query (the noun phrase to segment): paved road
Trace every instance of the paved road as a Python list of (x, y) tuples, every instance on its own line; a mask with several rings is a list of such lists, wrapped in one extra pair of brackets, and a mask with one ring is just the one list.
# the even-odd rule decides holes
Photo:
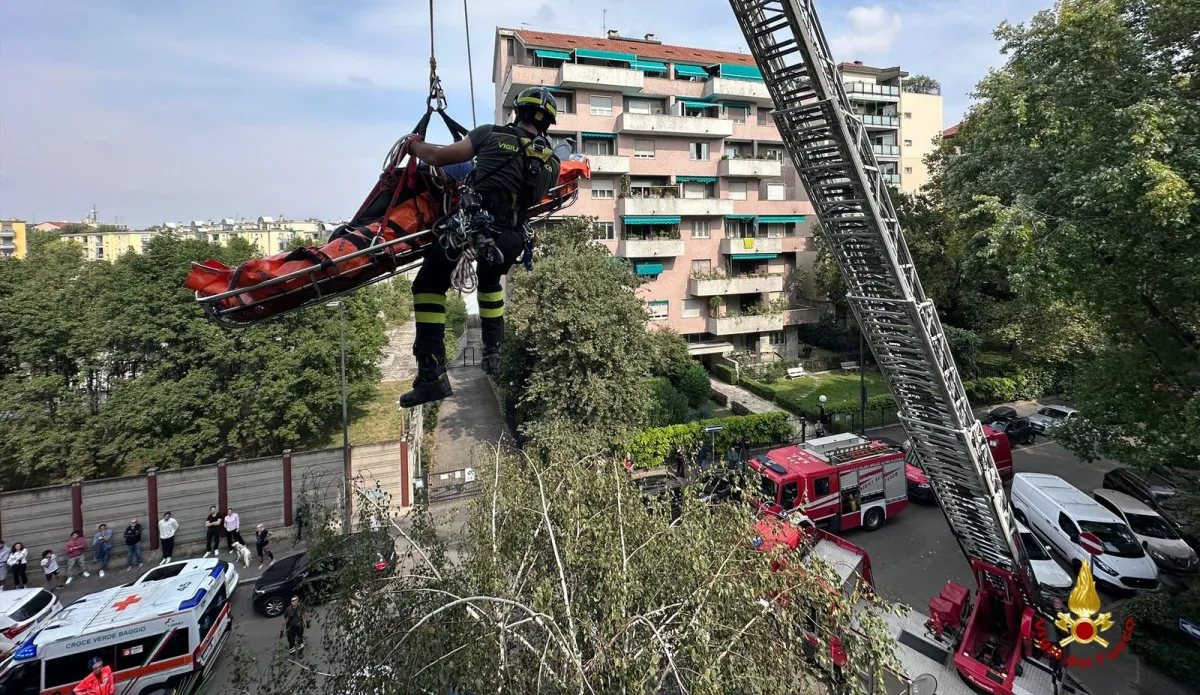
[[(876, 533), (850, 532), (845, 537), (869, 551), (876, 587), (886, 597), (912, 606), (927, 614), (928, 600), (937, 594), (946, 581), (951, 579), (974, 589), (969, 568), (939, 509), (911, 504), (908, 509)], [(1187, 695), (1184, 688), (1140, 663), (1133, 654), (1126, 652), (1113, 661), (1086, 669), (1075, 669), (1074, 673), (1096, 695)], [(1039, 439), (1037, 444), (1014, 448), (1014, 467), (1017, 472), (1038, 472), (1058, 475), (1086, 492), (1099, 487), (1104, 473), (1118, 465), (1110, 461), (1084, 463), (1058, 444), (1046, 439)], [(1111, 610), (1126, 599), (1102, 594), (1105, 610)], [(905, 439), (899, 429), (878, 430), (876, 434), (899, 440)], [(1089, 655), (1088, 651), (1076, 649), (1075, 656)]]

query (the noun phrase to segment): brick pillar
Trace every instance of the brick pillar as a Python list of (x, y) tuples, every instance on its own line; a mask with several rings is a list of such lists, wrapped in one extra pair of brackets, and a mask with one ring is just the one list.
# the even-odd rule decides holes
[(82, 505), (83, 499), (81, 480), (77, 480), (72, 483), (71, 494), (72, 530), (76, 530), (82, 533), (83, 521)]
[(218, 477), (218, 511), (223, 517), (228, 509), (227, 480), (226, 459), (223, 458), (218, 461), (217, 467)]
[(284, 521), (285, 527), (289, 527), (293, 525), (293, 511), (292, 476), (292, 449), (285, 449), (282, 455), (283, 497)]
[(400, 441), (400, 462), (401, 482), (400, 491), (401, 497), (400, 502), (401, 508), (406, 508), (410, 506), (411, 494), (410, 486), (411, 484), (409, 453), (409, 444), (407, 440)]
[(156, 471), (158, 469), (152, 468), (147, 472), (147, 494), (149, 521), (150, 549), (155, 550), (159, 549), (158, 520), (159, 516), (158, 507), (158, 497)]

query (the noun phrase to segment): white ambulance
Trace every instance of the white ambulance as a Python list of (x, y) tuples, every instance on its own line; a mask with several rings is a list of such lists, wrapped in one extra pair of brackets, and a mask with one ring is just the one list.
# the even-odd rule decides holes
[(148, 695), (167, 691), (174, 686), (204, 678), (215, 662), (231, 628), (227, 562), (215, 562), (209, 569), (193, 569), (155, 581), (138, 582), (85, 596), (67, 607), (35, 635), (26, 640), (0, 668), (0, 693), (7, 695), (68, 695), (89, 672), (88, 663), (93, 657), (100, 657), (114, 671), (117, 695)]

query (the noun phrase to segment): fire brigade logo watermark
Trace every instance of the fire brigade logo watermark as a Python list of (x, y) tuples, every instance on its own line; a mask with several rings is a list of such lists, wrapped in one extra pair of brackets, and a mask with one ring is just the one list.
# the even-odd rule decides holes
[(1062, 657), (1064, 647), (1073, 644), (1084, 645), (1094, 643), (1107, 650), (1087, 657), (1067, 656), (1066, 666), (1087, 667), (1115, 659), (1128, 645), (1134, 626), (1134, 619), (1126, 619), (1118, 642), (1110, 649), (1110, 641), (1116, 635), (1102, 636), (1114, 626), (1111, 613), (1100, 613), (1101, 603), (1089, 563), (1083, 563), (1080, 568), (1077, 580), (1068, 600), (1069, 613), (1058, 613), (1054, 625), (1067, 636), (1053, 643), (1047, 636), (1048, 631), (1044, 620), (1037, 620), (1037, 646), (1056, 659)]

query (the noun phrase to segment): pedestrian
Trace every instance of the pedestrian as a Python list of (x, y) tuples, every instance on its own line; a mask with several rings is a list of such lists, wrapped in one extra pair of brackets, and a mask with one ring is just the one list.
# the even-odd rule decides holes
[(159, 538), (162, 544), (161, 549), (162, 560), (159, 564), (165, 564), (171, 562), (175, 538), (174, 538), (179, 526), (178, 521), (172, 517), (170, 511), (164, 513), (163, 517), (158, 523)]
[(6, 562), (13, 576), (14, 584), (14, 588), (18, 589), (22, 589), (26, 588), (28, 582), (27, 573), (27, 568), (28, 552), (23, 543), (17, 542), (12, 546), (11, 553)]
[(206, 549), (204, 557), (208, 557), (209, 553), (219, 554), (219, 547), (223, 517), (218, 511), (216, 506), (212, 505), (206, 518), (205, 524), (206, 536)]
[(7, 561), (11, 554), (12, 549), (6, 545), (2, 539), (0, 539), (0, 591), (4, 591), (8, 572), (8, 565)]
[(230, 554), (234, 554), (233, 542), (237, 542), (245, 545), (239, 531), (240, 525), (240, 516), (230, 507), (228, 509), (223, 521), (228, 547)]
[(743, 435), (740, 441), (740, 453), (741, 460), (744, 464), (749, 458), (750, 448), (751, 444), (748, 435)]
[(736, 469), (740, 467), (741, 461), (736, 445), (731, 447), (726, 457), (725, 463), (728, 468)]
[(284, 609), (284, 626), (281, 632), (281, 638), (286, 633), (290, 654), (304, 649), (304, 633), (306, 625), (306, 615), (298, 596), (293, 595), (290, 600), (289, 606)]
[(258, 524), (256, 528), (256, 549), (259, 562), (258, 570), (263, 570), (264, 554), (270, 559), (270, 565), (273, 565), (275, 560), (270, 545), (270, 531), (265, 528), (263, 524)]
[(96, 561), (99, 565), (98, 575), (103, 578), (112, 552), (112, 531), (108, 528), (106, 524), (100, 523), (98, 527), (93, 539), (93, 545)]
[(102, 657), (93, 657), (88, 662), (90, 674), (73, 689), (73, 695), (115, 695), (115, 682), (111, 668), (105, 665)]
[(62, 588), (64, 584), (58, 582), (58, 587), (54, 586), (59, 573), (59, 567), (56, 554), (51, 550), (48, 549), (43, 552), (40, 563), (46, 576), (46, 584), (48, 589)]
[(297, 507), (294, 519), (294, 523), (296, 530), (293, 547), (301, 541), (304, 522), (304, 514), (303, 503)]
[(127, 571), (131, 570), (136, 562), (138, 568), (143, 567), (143, 560), (140, 545), (142, 538), (142, 527), (135, 517), (130, 523), (123, 533), (128, 555), (127, 562)]
[(85, 578), (90, 576), (85, 559), (86, 547), (86, 542), (82, 535), (81, 531), (73, 531), (71, 537), (66, 544), (67, 566), (67, 576), (65, 584), (70, 584), (77, 569)]

